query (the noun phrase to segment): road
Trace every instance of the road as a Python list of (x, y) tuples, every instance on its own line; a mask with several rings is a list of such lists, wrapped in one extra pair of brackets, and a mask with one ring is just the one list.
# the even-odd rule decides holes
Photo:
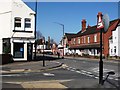
[[(98, 61), (94, 60), (83, 60), (68, 58), (70, 59), (59, 59), (54, 61), (58, 62), (63, 63), (65, 64), (63, 66), (59, 68), (46, 71), (40, 72), (28, 72), (18, 73), (4, 74), (2, 75), (3, 83), (3, 88), (7, 86), (9, 89), (9, 85), (6, 84), (10, 83), (14, 84), (17, 83), (22, 85), (19, 87), (30, 88), (30, 82), (36, 83), (31, 86), (36, 85), (38, 86), (34, 86), (34, 88), (39, 86), (39, 88), (43, 88), (47, 86), (46, 85), (48, 86), (52, 87), (48, 84), (51, 84), (52, 82), (52, 86), (56, 86), (59, 88), (83, 88), (81, 87), (88, 88), (86, 87), (90, 88), (92, 87), (91, 84), (96, 88), (100, 87), (98, 85), (98, 78), (99, 80), (98, 73), (99, 75)], [(115, 75), (109, 77), (109, 81), (112, 82), (111, 84), (106, 82), (106, 86), (105, 87), (113, 88), (118, 87), (118, 79), (120, 76), (117, 75), (120, 75), (118, 72), (119, 72), (118, 67), (118, 63), (114, 62), (104, 62), (104, 76), (106, 76), (106, 72), (110, 71), (114, 71), (115, 73)], [(25, 82), (27, 82), (26, 83), (22, 83)], [(44, 84), (45, 84), (45, 86), (43, 85)], [(27, 83), (27, 85), (25, 84)], [(46, 84), (45, 83), (46, 81)]]
[[(95, 60), (85, 60), (79, 59), (81, 60), (77, 59), (62, 59), (64, 60), (60, 60), (58, 61), (67, 65), (67, 69), (69, 70), (73, 70), (80, 71), (86, 74), (89, 73), (87, 74), (92, 74), (96, 76), (100, 75), (99, 74), (99, 61)], [(111, 79), (118, 80), (120, 73), (120, 69), (118, 68), (119, 64), (118, 62), (110, 62), (102, 61), (104, 62), (103, 67), (103, 73), (105, 77), (106, 75), (106, 73), (110, 71), (114, 71), (115, 73), (115, 75), (108, 77)]]

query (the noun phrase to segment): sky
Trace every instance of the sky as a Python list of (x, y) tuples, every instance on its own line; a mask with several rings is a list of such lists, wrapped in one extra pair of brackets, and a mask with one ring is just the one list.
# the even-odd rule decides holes
[[(39, 31), (41, 32), (44, 37), (45, 35), (46, 41), (48, 37), (49, 36), (57, 42), (55, 43), (59, 43), (61, 39), (63, 36), (63, 30), (62, 26), (55, 23), (53, 22), (57, 22), (65, 25), (64, 26), (65, 33), (76, 33), (80, 31), (81, 29), (81, 23), (82, 19), (86, 19), (87, 23), (86, 25), (88, 25), (92, 26), (97, 24), (97, 16), (98, 12), (102, 12), (104, 14), (102, 15), (108, 14), (110, 20), (113, 20), (118, 18), (118, 2), (38, 2), (37, 5), (37, 31)], [(34, 10), (35, 10), (35, 2), (25, 2), (26, 4)]]

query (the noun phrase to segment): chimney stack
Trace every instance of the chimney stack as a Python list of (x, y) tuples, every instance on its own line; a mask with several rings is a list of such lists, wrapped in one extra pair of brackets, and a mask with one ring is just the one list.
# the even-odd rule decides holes
[(81, 23), (82, 23), (82, 32), (86, 30), (86, 20), (84, 18)]

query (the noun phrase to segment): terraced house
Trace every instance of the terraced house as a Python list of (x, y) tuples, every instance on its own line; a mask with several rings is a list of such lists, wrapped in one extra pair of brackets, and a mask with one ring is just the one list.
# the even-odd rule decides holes
[[(82, 26), (82, 28), (78, 33), (74, 34), (66, 33), (65, 36), (64, 42), (68, 42), (66, 43), (64, 43), (68, 46), (69, 46), (67, 51), (64, 52), (66, 53), (73, 54), (77, 54), (83, 56), (81, 55), (85, 54), (93, 56), (99, 56), (100, 52), (100, 30), (97, 30), (97, 25), (91, 26), (86, 26), (87, 21), (84, 18), (81, 22)], [(103, 37), (102, 35), (103, 43), (103, 56), (107, 57), (109, 55), (116, 56), (114, 55), (119, 56), (120, 56), (120, 46), (119, 48), (120, 44), (119, 36), (120, 30), (120, 19), (116, 19), (111, 21), (110, 22), (109, 27), (107, 32), (103, 32)], [(102, 16), (102, 14), (100, 11), (97, 16), (100, 15)], [(116, 40), (114, 39), (116, 36)], [(115, 52), (113, 55), (113, 51)]]
[(8, 1), (4, 1), (0, 2), (0, 54), (7, 53), (11, 53), (13, 55), (14, 61), (28, 60), (33, 58), (33, 50), (32, 52), (33, 47), (33, 43), (35, 42), (34, 30), (35, 24), (34, 26), (35, 20), (35, 12), (30, 8), (21, 0), (10, 0)]

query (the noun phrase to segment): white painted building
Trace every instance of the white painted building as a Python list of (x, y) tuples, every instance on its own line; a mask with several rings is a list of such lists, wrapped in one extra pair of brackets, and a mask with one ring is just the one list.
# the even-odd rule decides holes
[(116, 29), (112, 31), (112, 35), (109, 40), (109, 52), (110, 56), (119, 56), (120, 58), (120, 23), (119, 23)]
[(29, 60), (33, 58), (33, 54), (32, 51), (33, 47), (33, 43), (35, 42), (34, 32), (35, 24), (35, 12), (31, 9), (21, 0), (5, 0), (1, 1), (0, 2), (0, 54), (5, 53), (11, 53), (13, 55), (14, 61), (25, 60)]

